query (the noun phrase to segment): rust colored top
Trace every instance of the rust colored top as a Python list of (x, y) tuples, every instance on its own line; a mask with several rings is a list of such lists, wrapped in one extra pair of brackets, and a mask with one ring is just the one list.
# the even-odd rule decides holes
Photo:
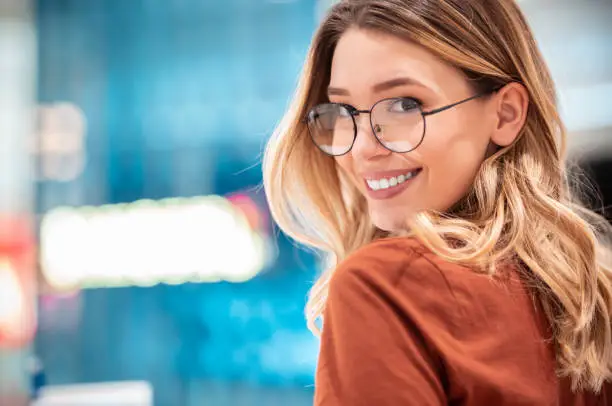
[(569, 380), (558, 378), (555, 372), (557, 366), (548, 323), (521, 280), (516, 269), (501, 270), (498, 277), (493, 278), (438, 258), (413, 238), (391, 238), (374, 242), (358, 250), (340, 265), (331, 280), (327, 305), (325, 312), (320, 354), (315, 383), (315, 406), (435, 406), (439, 405), (492, 406), (538, 406), (543, 405), (566, 406), (597, 406), (612, 405), (612, 386), (609, 382), (600, 394), (572, 393)]

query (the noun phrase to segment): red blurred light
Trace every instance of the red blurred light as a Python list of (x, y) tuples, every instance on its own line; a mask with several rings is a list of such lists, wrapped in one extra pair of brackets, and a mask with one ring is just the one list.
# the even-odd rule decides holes
[(229, 201), (244, 214), (250, 226), (254, 230), (261, 230), (263, 227), (263, 215), (260, 209), (257, 205), (252, 198), (245, 194), (241, 193), (228, 197)]
[(0, 216), (0, 347), (15, 348), (22, 347), (32, 340), (36, 329), (35, 290), (34, 255), (34, 242), (30, 227), (30, 223), (28, 219)]

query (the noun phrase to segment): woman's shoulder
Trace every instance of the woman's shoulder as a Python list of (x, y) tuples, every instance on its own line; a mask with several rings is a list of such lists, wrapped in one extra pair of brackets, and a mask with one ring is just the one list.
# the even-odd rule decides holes
[(414, 283), (440, 283), (449, 288), (460, 288), (461, 286), (453, 286), (457, 283), (463, 285), (468, 280), (471, 290), (478, 288), (480, 284), (489, 289), (491, 283), (497, 284), (511, 274), (516, 274), (516, 269), (512, 267), (501, 267), (498, 275), (494, 278), (479, 272), (475, 269), (449, 261), (437, 255), (416, 238), (412, 237), (393, 237), (377, 240), (365, 245), (352, 253), (337, 266), (334, 277), (341, 278), (348, 278), (357, 277), (369, 279), (374, 282), (389, 283), (396, 285), (401, 285), (403, 280), (408, 280)]
[(402, 318), (408, 316), (414, 319), (420, 319), (420, 315), (435, 313), (436, 317), (446, 324), (456, 319), (453, 288), (449, 284), (445, 273), (449, 272), (445, 267), (452, 268), (450, 272), (455, 272), (453, 264), (445, 263), (430, 252), (424, 245), (414, 238), (398, 238), (394, 237), (374, 241), (354, 251), (337, 266), (330, 280), (328, 301), (330, 306), (337, 308), (339, 301), (344, 306), (365, 312), (367, 307), (376, 307), (378, 311), (391, 312)]
[[(355, 328), (355, 337), (366, 331), (375, 331), (375, 340), (384, 349), (391, 348), (400, 336), (418, 343), (424, 354), (435, 354), (434, 360), (443, 360), (452, 391), (462, 392), (467, 387), (492, 394), (506, 392), (528, 400), (520, 404), (540, 404), (532, 399), (550, 399), (555, 396), (554, 370), (555, 366), (554, 355), (548, 343), (549, 333), (546, 322), (521, 278), (517, 268), (510, 266), (500, 268), (496, 276), (487, 275), (474, 269), (456, 264), (437, 256), (415, 238), (392, 238), (374, 242), (357, 250), (338, 266), (329, 287), (329, 324), (355, 323), (357, 319), (361, 326), (375, 326), (369, 329)], [(385, 332), (389, 332), (388, 345), (380, 344)], [(523, 371), (530, 371), (531, 376), (528, 380)], [(538, 391), (533, 390), (534, 381)]]
[(430, 279), (435, 276), (428, 267), (421, 264), (427, 251), (424, 245), (414, 238), (385, 238), (367, 244), (356, 250), (339, 263), (334, 272), (331, 282), (330, 289), (338, 288), (343, 289), (351, 285), (351, 281), (358, 280), (367, 286), (390, 289), (396, 288), (405, 277), (415, 277), (417, 273), (427, 275), (428, 273)]
[[(511, 319), (519, 310), (523, 316), (533, 316), (533, 307), (517, 268), (513, 266), (500, 266), (496, 275), (491, 276), (472, 268), (448, 261), (434, 253), (416, 238), (408, 237), (395, 237), (375, 241), (360, 248), (354, 252), (338, 265), (330, 282), (330, 295), (334, 295), (352, 290), (360, 290), (362, 296), (368, 292), (372, 295), (383, 296), (388, 300), (399, 304), (401, 308), (409, 307), (415, 310), (420, 309), (428, 313), (435, 309), (447, 322), (453, 319), (458, 323), (465, 325), (477, 320), (486, 324), (494, 319)], [(509, 301), (518, 306), (509, 306)]]
[(356, 272), (355, 269), (380, 269), (384, 271), (379, 276), (390, 279), (401, 277), (408, 267), (427, 256), (428, 261), (438, 262), (440, 260), (417, 239), (413, 237), (391, 237), (373, 241), (359, 248), (346, 257), (336, 268), (337, 274)]

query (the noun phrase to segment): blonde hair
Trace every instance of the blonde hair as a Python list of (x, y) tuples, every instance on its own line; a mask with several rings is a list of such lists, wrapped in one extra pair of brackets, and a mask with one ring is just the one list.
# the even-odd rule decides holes
[(553, 82), (523, 14), (513, 0), (484, 1), (427, 0), (347, 0), (334, 6), (315, 34), (293, 102), (267, 147), (264, 159), (264, 183), (273, 217), (286, 234), (300, 243), (329, 254), (330, 266), (312, 288), (306, 310), (309, 327), (318, 334), (315, 322), (324, 312), (329, 280), (336, 264), (356, 249), (386, 235), (374, 227), (369, 219), (365, 200), (337, 169), (334, 160), (314, 148), (303, 119), (311, 107), (325, 100), (334, 48), (342, 33), (353, 27), (379, 31), (416, 43), (464, 72), (477, 90), (486, 90), (512, 82), (520, 82), (528, 91), (530, 102), (525, 125), (516, 141), (484, 161), (469, 193), (448, 213), (419, 213), (409, 223), (410, 232), (441, 258), (493, 274), (502, 262), (519, 263), (530, 287), (540, 303), (552, 328), (560, 374), (571, 378), (575, 389), (599, 390), (612, 373), (612, 293), (610, 251), (603, 238), (611, 234), (610, 223), (578, 202), (566, 161), (566, 132), (559, 116)]

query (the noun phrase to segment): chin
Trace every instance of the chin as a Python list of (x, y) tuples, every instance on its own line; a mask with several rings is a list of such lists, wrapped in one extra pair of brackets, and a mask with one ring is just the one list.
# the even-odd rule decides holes
[(394, 213), (375, 211), (371, 211), (370, 215), (372, 222), (378, 229), (389, 232), (393, 232), (401, 230), (406, 228), (406, 220), (405, 213), (402, 213), (402, 215), (394, 215)]

